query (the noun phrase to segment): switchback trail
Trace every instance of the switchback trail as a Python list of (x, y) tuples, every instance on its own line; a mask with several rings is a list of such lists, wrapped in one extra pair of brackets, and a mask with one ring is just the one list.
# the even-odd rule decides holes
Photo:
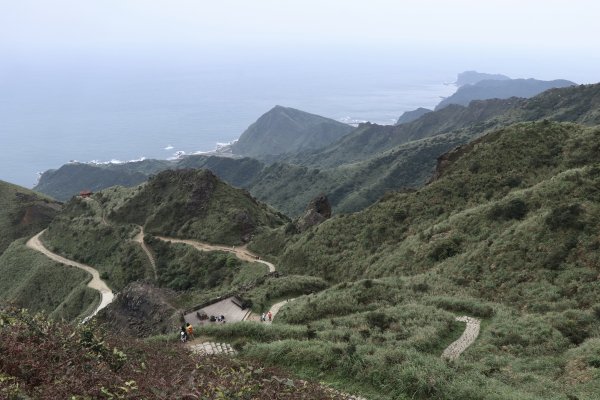
[(480, 329), (480, 320), (466, 316), (462, 316), (460, 317), (456, 317), (456, 321), (466, 322), (465, 330), (459, 339), (449, 345), (442, 354), (442, 358), (453, 360), (457, 359), (460, 355), (463, 352), (477, 339)]
[(258, 262), (264, 264), (269, 268), (269, 272), (275, 272), (276, 270), (275, 265), (269, 262), (262, 260), (258, 256), (247, 250), (246, 246), (238, 247), (233, 247), (221, 245), (214, 245), (198, 241), (185, 239), (177, 239), (168, 237), (156, 236), (155, 237), (165, 242), (180, 243), (186, 244), (194, 247), (200, 251), (220, 251), (232, 253), (241, 260), (251, 262)]
[(26, 244), (30, 248), (42, 253), (47, 257), (57, 262), (84, 270), (92, 275), (92, 279), (88, 282), (87, 286), (100, 292), (101, 296), (101, 301), (97, 308), (87, 317), (83, 320), (86, 320), (94, 316), (102, 309), (109, 305), (114, 299), (114, 295), (112, 291), (102, 279), (101, 279), (97, 270), (90, 266), (70, 260), (52, 252), (45, 247), (39, 238), (45, 231), (45, 230), (30, 238)]

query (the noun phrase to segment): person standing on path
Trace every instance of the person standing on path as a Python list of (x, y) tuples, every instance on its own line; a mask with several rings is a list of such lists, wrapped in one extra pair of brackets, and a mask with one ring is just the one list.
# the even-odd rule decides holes
[(272, 313), (270, 310), (267, 315), (268, 315), (268, 319), (271, 323), (272, 319)]
[(181, 326), (180, 337), (181, 342), (184, 343), (187, 341), (187, 335), (186, 328), (185, 326)]
[(194, 339), (193, 326), (189, 323), (187, 323), (186, 329), (186, 333), (189, 339), (193, 340)]

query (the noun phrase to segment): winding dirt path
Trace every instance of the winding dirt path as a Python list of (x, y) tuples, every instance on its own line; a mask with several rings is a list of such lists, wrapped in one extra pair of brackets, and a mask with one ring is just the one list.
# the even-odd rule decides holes
[(105, 282), (101, 279), (97, 270), (90, 266), (70, 260), (52, 252), (45, 247), (39, 238), (45, 231), (44, 229), (43, 231), (34, 236), (26, 243), (27, 247), (42, 253), (47, 257), (57, 262), (84, 270), (92, 275), (92, 279), (88, 282), (87, 286), (92, 289), (99, 291), (101, 295), (101, 302), (93, 312), (83, 320), (85, 321), (94, 316), (102, 309), (109, 305), (114, 299), (114, 295), (112, 291)]
[(462, 335), (454, 342), (447, 347), (442, 354), (442, 358), (453, 360), (457, 359), (469, 346), (475, 342), (479, 334), (480, 328), (480, 320), (467, 316), (455, 317), (455, 321), (465, 322), (466, 326)]
[(140, 230), (140, 232), (132, 239), (136, 242), (141, 246), (143, 250), (146, 254), (153, 268), (154, 276), (155, 280), (158, 281), (158, 276), (156, 264), (154, 257), (151, 252), (150, 250), (145, 243), (143, 239), (144, 237), (144, 231), (142, 226), (137, 226)]
[(264, 264), (269, 268), (269, 272), (275, 272), (276, 269), (275, 265), (267, 261), (262, 260), (256, 255), (248, 250), (247, 250), (246, 246), (238, 247), (233, 246), (233, 247), (221, 245), (214, 245), (198, 241), (185, 239), (177, 239), (168, 237), (156, 236), (155, 237), (163, 241), (173, 243), (183, 243), (194, 247), (200, 251), (222, 251), (231, 253), (241, 260), (251, 262), (256, 262)]

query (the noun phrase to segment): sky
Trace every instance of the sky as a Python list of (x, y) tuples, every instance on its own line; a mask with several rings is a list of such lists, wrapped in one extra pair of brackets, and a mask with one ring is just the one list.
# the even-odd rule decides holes
[(483, 68), (489, 65), (507, 66), (500, 72), (511, 74), (510, 66), (520, 63), (538, 67), (536, 77), (550, 79), (563, 69), (572, 72), (561, 76), (585, 83), (595, 81), (600, 59), (600, 25), (596, 22), (600, 14), (600, 2), (593, 0), (527, 0), (455, 0), (451, 1), (429, 0), (409, 1), (387, 0), (221, 0), (217, 1), (181, 0), (0, 0), (0, 58), (14, 68), (22, 68), (39, 60), (71, 62), (89, 57), (120, 58), (120, 62), (138, 62), (142, 59), (175, 59), (183, 54), (200, 52), (217, 55), (225, 61), (242, 57), (250, 61), (270, 53), (274, 49), (285, 49), (288, 53), (336, 56), (405, 54), (431, 62), (453, 56), (463, 58), (466, 65)]

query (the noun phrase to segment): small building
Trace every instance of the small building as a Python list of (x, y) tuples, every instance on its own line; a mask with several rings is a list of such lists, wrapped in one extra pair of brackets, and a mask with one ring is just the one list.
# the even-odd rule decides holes
[(87, 198), (92, 196), (93, 194), (93, 192), (89, 190), (82, 190), (81, 192), (80, 190), (79, 196), (83, 198)]

